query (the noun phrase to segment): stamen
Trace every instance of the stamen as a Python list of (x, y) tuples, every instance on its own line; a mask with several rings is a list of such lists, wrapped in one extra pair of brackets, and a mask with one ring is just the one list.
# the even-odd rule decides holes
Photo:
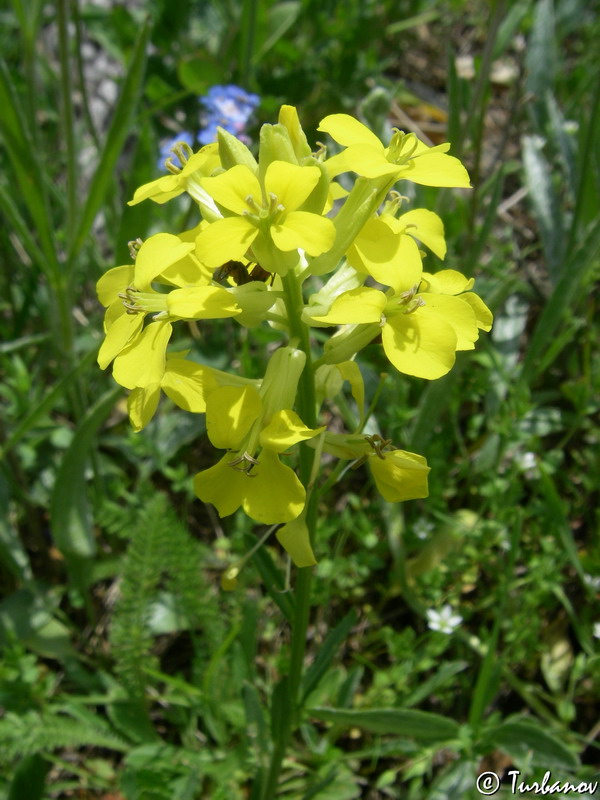
[(137, 254), (143, 243), (143, 240), (139, 237), (134, 240), (128, 241), (128, 247), (130, 256), (135, 262)]
[[(244, 453), (226, 464), (237, 471), (244, 472), (249, 477), (258, 477), (254, 474), (250, 474), (254, 466), (258, 465), (258, 460), (256, 459), (246, 451)], [(237, 466), (241, 464), (244, 466)]]

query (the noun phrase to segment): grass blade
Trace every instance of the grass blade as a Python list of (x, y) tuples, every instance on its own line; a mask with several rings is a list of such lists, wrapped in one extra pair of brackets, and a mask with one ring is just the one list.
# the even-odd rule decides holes
[(353, 626), (356, 624), (356, 614), (352, 609), (334, 629), (330, 631), (321, 647), (315, 660), (309, 669), (306, 673), (303, 684), (303, 692), (301, 704), (303, 704), (308, 696), (318, 685), (320, 681), (327, 671), (338, 649), (344, 642)]
[(84, 207), (76, 229), (72, 247), (69, 253), (69, 263), (72, 267), (76, 257), (86, 241), (95, 218), (103, 203), (114, 176), (117, 161), (122, 152), (125, 141), (130, 131), (132, 121), (141, 93), (146, 60), (146, 49), (149, 35), (150, 23), (146, 21), (136, 42), (128, 71), (125, 77), (100, 159), (89, 189)]
[(27, 207), (39, 236), (42, 250), (49, 263), (52, 275), (57, 279), (59, 270), (54, 244), (54, 233), (45, 194), (44, 176), (37, 155), (37, 149), (25, 122), (26, 118), (12, 85), (10, 75), (4, 61), (0, 60), (0, 107), (3, 111), (0, 115), (0, 132), (5, 145), (18, 182), (20, 193)]
[(80, 558), (92, 558), (96, 550), (96, 546), (91, 516), (89, 510), (85, 470), (91, 447), (98, 430), (112, 409), (116, 399), (122, 392), (121, 387), (114, 387), (107, 391), (89, 411), (76, 433), (60, 465), (52, 495), (50, 512), (52, 536), (59, 550), (65, 555)]

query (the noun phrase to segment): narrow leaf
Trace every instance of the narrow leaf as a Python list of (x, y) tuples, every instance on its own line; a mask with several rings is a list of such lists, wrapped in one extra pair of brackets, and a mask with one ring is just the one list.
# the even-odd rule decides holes
[(116, 399), (122, 391), (121, 387), (115, 387), (106, 392), (90, 410), (76, 432), (59, 468), (52, 495), (50, 512), (52, 536), (59, 550), (65, 555), (83, 558), (92, 558), (96, 551), (96, 547), (88, 501), (85, 469), (93, 441), (99, 429), (112, 409)]
[(3, 448), (0, 448), (0, 457), (4, 457), (36, 423), (40, 418), (57, 404), (71, 385), (87, 370), (95, 359), (97, 351), (95, 350), (86, 354), (77, 366), (60, 379), (37, 406), (32, 409), (9, 436)]
[(356, 613), (352, 609), (334, 629), (329, 632), (323, 644), (319, 649), (318, 655), (313, 663), (306, 673), (303, 684), (303, 688), (302, 703), (304, 703), (309, 694), (315, 689), (329, 668), (338, 649), (346, 639), (351, 629), (356, 623)]
[(101, 207), (114, 177), (117, 162), (122, 152), (141, 95), (146, 59), (146, 50), (150, 27), (149, 21), (146, 21), (138, 37), (127, 74), (123, 82), (101, 157), (91, 183), (81, 217), (75, 234), (73, 246), (69, 254), (69, 263), (72, 264), (86, 241), (95, 218)]
[(509, 720), (488, 730), (486, 734), (486, 740), (495, 748), (499, 747), (516, 760), (527, 759), (528, 763), (534, 766), (547, 767), (556, 770), (562, 769), (573, 770), (579, 766), (578, 758), (559, 738), (542, 726), (542, 722), (524, 720)]
[(358, 727), (377, 734), (393, 734), (417, 739), (423, 742), (436, 742), (445, 741), (456, 738), (459, 733), (459, 724), (453, 720), (434, 713), (415, 710), (385, 709), (355, 710), (320, 708), (312, 708), (307, 711), (312, 717), (346, 727)]

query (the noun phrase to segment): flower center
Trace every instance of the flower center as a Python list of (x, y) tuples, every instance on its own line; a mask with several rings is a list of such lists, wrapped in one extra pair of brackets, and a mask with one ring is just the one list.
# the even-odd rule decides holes
[(138, 290), (133, 286), (129, 286), (124, 293), (121, 293), (117, 296), (122, 300), (128, 314), (147, 313), (157, 313), (165, 315), (168, 313), (166, 295), (160, 294), (156, 292), (142, 292)]
[(406, 134), (398, 129), (394, 129), (394, 134), (387, 149), (386, 160), (398, 165), (404, 165), (411, 159), (418, 145), (417, 136), (413, 133)]

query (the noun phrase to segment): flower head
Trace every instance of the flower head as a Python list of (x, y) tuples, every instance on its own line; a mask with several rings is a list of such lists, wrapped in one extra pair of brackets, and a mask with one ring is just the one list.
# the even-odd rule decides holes
[(428, 626), (431, 630), (440, 632), (446, 634), (451, 634), (459, 626), (463, 619), (459, 614), (454, 613), (450, 605), (446, 604), (438, 611), (431, 609), (426, 610), (426, 614), (428, 622)]
[(201, 231), (196, 240), (196, 252), (201, 261), (214, 268), (230, 260), (243, 258), (250, 250), (253, 259), (269, 272), (284, 274), (297, 264), (299, 247), (315, 257), (330, 247), (335, 237), (335, 231), (332, 221), (318, 214), (300, 209), (319, 181), (322, 172), (315, 166), (303, 167), (282, 161), (273, 161), (267, 168), (263, 179), (258, 178), (249, 167), (239, 164), (219, 175), (202, 179), (202, 187), (224, 211), (224, 218), (215, 221)]
[(346, 114), (336, 114), (325, 117), (317, 129), (327, 133), (346, 149), (326, 162), (331, 176), (348, 171), (370, 178), (376, 178), (386, 174), (395, 179), (407, 179), (419, 184), (441, 187), (470, 187), (468, 172), (457, 158), (446, 154), (451, 144), (445, 143), (431, 148), (417, 139), (414, 133), (407, 134), (396, 129), (388, 146), (383, 145), (376, 135), (356, 119)]
[(199, 98), (206, 112), (202, 117), (203, 128), (198, 138), (202, 144), (208, 144), (217, 140), (217, 130), (220, 127), (244, 140), (244, 131), (254, 111), (261, 101), (258, 95), (249, 93), (237, 86), (233, 85), (219, 86), (212, 86), (205, 95)]

